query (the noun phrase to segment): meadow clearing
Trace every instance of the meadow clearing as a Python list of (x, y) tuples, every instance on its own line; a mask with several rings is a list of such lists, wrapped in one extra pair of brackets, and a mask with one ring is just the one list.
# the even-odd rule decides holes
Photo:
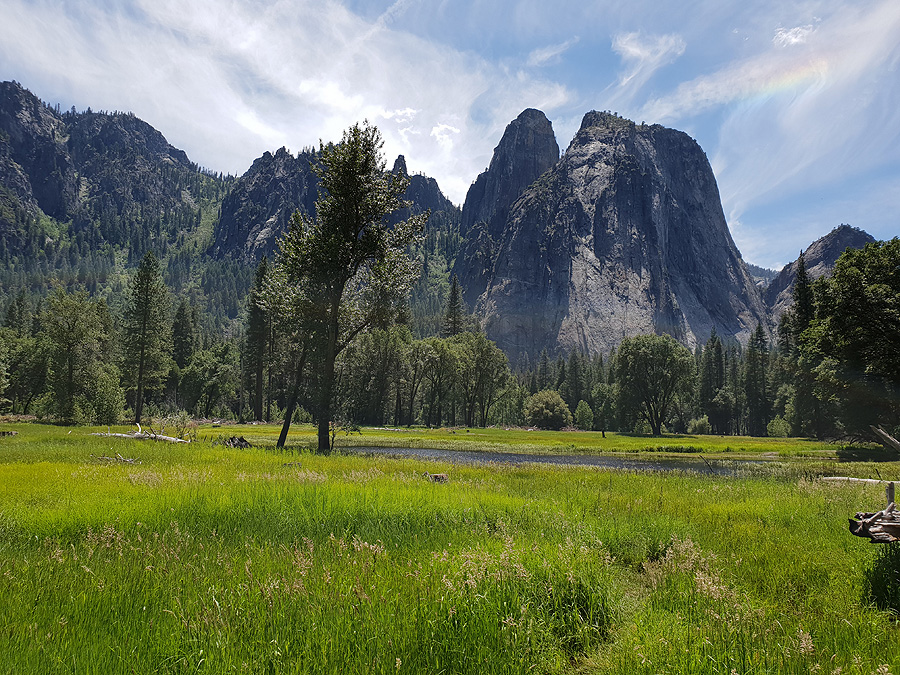
[[(796, 440), (702, 437), (648, 437), (514, 430), (371, 430), (336, 437), (338, 445), (411, 446), (544, 452), (697, 453), (768, 459), (765, 467), (734, 478), (686, 473), (641, 473), (566, 467), (459, 465), (337, 453), (322, 457), (304, 449), (315, 434), (310, 426), (293, 429), (287, 452), (275, 452), (276, 426), (200, 427), (196, 443), (179, 445), (90, 436), (94, 429), (7, 422), (0, 429), (19, 432), (0, 441), (0, 673), (208, 672), (333, 673), (900, 673), (900, 556), (895, 545), (872, 545), (849, 534), (846, 519), (857, 511), (883, 508), (884, 488), (876, 485), (823, 483), (821, 474), (900, 480), (900, 462), (884, 460), (879, 452)], [(258, 447), (240, 450), (223, 447), (219, 438), (241, 434)], [(446, 485), (424, 480), (425, 470), (450, 474)]]

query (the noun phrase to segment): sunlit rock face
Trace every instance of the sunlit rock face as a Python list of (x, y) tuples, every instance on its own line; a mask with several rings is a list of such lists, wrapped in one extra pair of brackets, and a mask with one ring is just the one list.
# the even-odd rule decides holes
[[(525, 353), (532, 359), (545, 348), (551, 353), (579, 348), (589, 353), (606, 353), (625, 337), (645, 333), (669, 333), (689, 347), (705, 341), (714, 327), (721, 337), (745, 342), (759, 322), (768, 330), (765, 306), (728, 232), (713, 172), (702, 149), (687, 134), (657, 125), (638, 125), (612, 114), (592, 112), (585, 115), (582, 125), (563, 157), (542, 175), (512, 204), (502, 226), (492, 225), (496, 235), (484, 290), (479, 293), (476, 309), (485, 330), (513, 359)], [(466, 278), (466, 285), (480, 289), (481, 279)]]

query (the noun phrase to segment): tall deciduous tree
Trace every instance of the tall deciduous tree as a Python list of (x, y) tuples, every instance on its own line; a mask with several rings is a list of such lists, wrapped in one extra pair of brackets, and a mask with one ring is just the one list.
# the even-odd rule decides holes
[(683, 393), (688, 393), (693, 384), (695, 370), (693, 357), (689, 351), (669, 336), (642, 335), (624, 339), (619, 348), (616, 359), (616, 377), (619, 387), (621, 403), (637, 411), (649, 424), (654, 435), (661, 435), (662, 428), (675, 397)]
[(166, 374), (171, 350), (171, 339), (169, 327), (169, 294), (163, 282), (157, 258), (150, 250), (144, 256), (132, 280), (125, 311), (123, 350), (125, 376), (128, 390), (134, 391), (135, 421), (139, 424), (142, 418), (145, 390), (159, 386)]
[(405, 252), (422, 230), (427, 213), (392, 225), (385, 217), (405, 205), (401, 198), (408, 184), (408, 178), (402, 173), (387, 172), (381, 150), (383, 143), (378, 129), (365, 122), (346, 130), (340, 144), (321, 146), (316, 170), (319, 180), (319, 193), (314, 220), (295, 212), (289, 233), (282, 242), (280, 263), (286, 282), (301, 286), (308, 301), (309, 347), (313, 355), (318, 389), (318, 446), (321, 453), (330, 451), (329, 429), (332, 418), (336, 358), (359, 333), (374, 325), (386, 325), (393, 321), (418, 273), (418, 265)]
[(879, 426), (893, 433), (900, 431), (900, 239), (896, 238), (889, 241), (870, 244), (860, 250), (848, 249), (840, 257), (831, 276), (819, 282), (817, 318), (799, 346), (808, 359), (820, 361), (817, 367), (818, 384), (823, 394), (836, 403), (841, 424), (848, 435), (883, 440), (872, 435), (871, 426)]

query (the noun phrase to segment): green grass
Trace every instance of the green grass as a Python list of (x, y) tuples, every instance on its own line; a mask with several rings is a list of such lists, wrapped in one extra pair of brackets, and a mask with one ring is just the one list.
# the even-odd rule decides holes
[[(338, 454), (323, 457), (301, 450), (313, 436), (311, 428), (298, 429), (291, 454), (274, 452), (275, 427), (202, 428), (203, 440), (188, 446), (93, 437), (81, 428), (17, 424), (18, 435), (0, 441), (0, 673), (219, 672), (329, 673), (464, 672), (740, 673), (900, 671), (900, 631), (896, 625), (897, 555), (848, 534), (847, 516), (884, 506), (879, 486), (823, 483), (812, 474), (835, 463), (801, 457), (812, 444), (759, 445), (757, 453), (776, 452), (791, 469), (772, 477), (731, 479), (685, 474), (642, 474), (570, 468), (474, 467)], [(670, 440), (608, 435), (609, 447), (597, 435), (488, 431), (470, 447), (565, 447), (580, 435), (579, 451), (621, 451)], [(366, 431), (362, 441), (403, 442), (414, 436), (455, 444), (460, 433)], [(235, 433), (269, 446), (234, 451), (212, 443), (215, 438)], [(431, 484), (420, 477), (423, 470), (449, 472), (450, 484)], [(867, 463), (839, 464), (842, 473), (866, 474), (877, 467)], [(139, 465), (100, 460), (115, 453), (142, 461)], [(883, 476), (899, 476), (897, 462), (876, 465)], [(677, 439), (684, 446), (705, 443), (702, 439)]]

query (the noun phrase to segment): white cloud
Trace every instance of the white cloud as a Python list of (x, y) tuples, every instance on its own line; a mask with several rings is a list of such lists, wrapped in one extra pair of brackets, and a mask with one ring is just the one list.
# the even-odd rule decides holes
[(814, 25), (805, 25), (788, 29), (782, 28), (778, 28), (773, 39), (773, 43), (777, 46), (784, 47), (801, 44), (806, 42), (815, 29)]
[(573, 46), (579, 42), (579, 37), (576, 36), (561, 43), (533, 50), (529, 55), (527, 61), (527, 65), (531, 67), (536, 67), (558, 62), (561, 56)]
[(401, 152), (415, 169), (437, 177), (448, 196), (460, 204), (472, 179), (488, 164), (490, 153), (505, 125), (527, 106), (550, 108), (569, 98), (564, 87), (487, 62), (471, 52), (461, 52), (391, 27), (416, 1), (400, 0), (374, 21), (365, 21), (334, 0), (277, 0), (272, 3), (163, 0), (134, 0), (117, 4), (78, 4), (55, 0), (8, 0), (0, 11), (0, 61), (7, 77), (14, 77), (43, 97), (70, 106), (130, 110), (163, 132), (171, 143), (186, 150), (194, 161), (217, 170), (243, 173), (258, 155), (284, 145), (294, 150), (338, 137), (351, 124), (366, 117), (382, 129), (388, 161)]
[(627, 68), (620, 78), (620, 85), (626, 85), (631, 84), (635, 87), (640, 87), (661, 67), (670, 63), (683, 54), (686, 48), (685, 42), (679, 35), (669, 34), (665, 35), (645, 36), (639, 32), (615, 34), (612, 45), (612, 49), (621, 56), (623, 63)]

